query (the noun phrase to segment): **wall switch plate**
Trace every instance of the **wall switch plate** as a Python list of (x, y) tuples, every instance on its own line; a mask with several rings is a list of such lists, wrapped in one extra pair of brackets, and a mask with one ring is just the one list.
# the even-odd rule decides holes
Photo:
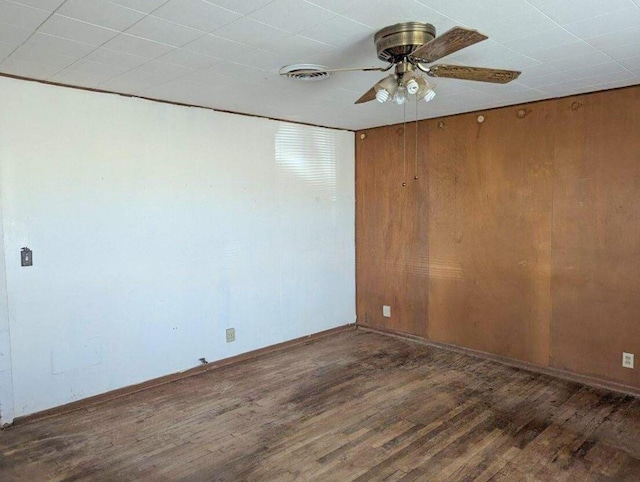
[(383, 305), (383, 317), (391, 318), (391, 307), (388, 305)]
[(227, 343), (236, 341), (235, 340), (235, 328), (230, 328), (226, 329), (226, 341)]
[(622, 365), (623, 367), (633, 369), (634, 367), (634, 354), (630, 353), (623, 352), (622, 357)]
[(23, 267), (32, 266), (33, 264), (33, 257), (32, 252), (29, 248), (25, 247), (24, 246), (21, 250), (21, 266)]

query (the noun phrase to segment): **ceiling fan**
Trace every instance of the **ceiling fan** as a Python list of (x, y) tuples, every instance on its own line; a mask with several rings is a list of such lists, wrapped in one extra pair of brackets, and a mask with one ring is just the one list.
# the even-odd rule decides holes
[(516, 79), (522, 73), (517, 71), (443, 64), (428, 65), (448, 55), (489, 38), (475, 30), (458, 27), (454, 27), (436, 38), (436, 29), (432, 24), (420, 22), (405, 22), (386, 27), (378, 31), (374, 37), (378, 58), (389, 63), (386, 67), (328, 69), (321, 66), (307, 64), (295, 66), (285, 66), (280, 71), (281, 75), (301, 80), (319, 80), (335, 72), (358, 71), (388, 71), (395, 66), (394, 72), (378, 82), (354, 103), (359, 104), (374, 100), (404, 104), (407, 100), (407, 94), (416, 95), (416, 100), (431, 101), (435, 96), (434, 85), (428, 82), (422, 74), (436, 78), (450, 78), (504, 84)]

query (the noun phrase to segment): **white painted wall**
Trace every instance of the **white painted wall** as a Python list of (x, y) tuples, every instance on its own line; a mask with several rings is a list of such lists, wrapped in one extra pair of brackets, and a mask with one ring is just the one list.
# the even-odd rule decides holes
[[(217, 360), (355, 321), (354, 200), (354, 133), (305, 126), (0, 78), (0, 183), (5, 241), (6, 270), (15, 416), (20, 416), (195, 366), (200, 357)], [(24, 245), (33, 250), (34, 267), (21, 268), (19, 252)], [(235, 326), (237, 341), (225, 343), (225, 328)]]
[[(12, 372), (10, 334), (8, 312), (8, 305), (5, 262), (4, 251), (4, 243), (0, 243), (0, 427), (12, 422), (14, 417)], [(2, 205), (0, 202), (0, 239), (4, 239), (2, 221)], [(0, 178), (0, 193), (2, 183)]]

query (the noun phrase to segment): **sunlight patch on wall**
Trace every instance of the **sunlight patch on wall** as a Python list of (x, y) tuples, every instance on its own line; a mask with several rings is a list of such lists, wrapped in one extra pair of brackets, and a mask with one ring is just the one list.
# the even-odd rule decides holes
[(306, 186), (312, 189), (315, 194), (321, 196), (322, 200), (336, 202), (336, 137), (334, 132), (327, 129), (291, 124), (281, 124), (278, 129), (275, 140), (275, 156), (276, 164), (305, 182)]

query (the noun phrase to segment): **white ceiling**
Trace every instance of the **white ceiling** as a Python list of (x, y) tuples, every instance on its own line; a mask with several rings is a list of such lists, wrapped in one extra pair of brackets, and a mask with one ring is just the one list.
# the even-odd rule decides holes
[[(341, 73), (321, 82), (297, 82), (277, 75), (279, 67), (296, 62), (317, 63), (333, 67), (385, 65), (377, 59), (372, 37), (379, 28), (402, 21), (424, 21), (434, 24), (440, 34), (457, 24), (477, 29), (491, 38), (448, 57), (440, 62), (523, 70), (518, 81), (503, 85), (436, 78), (438, 96), (430, 103), (419, 103), (420, 119), (640, 83), (640, 0), (207, 0), (0, 0), (0, 73), (202, 106), (340, 128), (355, 129), (402, 122), (403, 107), (375, 102), (353, 106), (355, 100), (385, 74), (378, 72)], [(415, 117), (415, 104), (407, 105), (407, 118)]]

